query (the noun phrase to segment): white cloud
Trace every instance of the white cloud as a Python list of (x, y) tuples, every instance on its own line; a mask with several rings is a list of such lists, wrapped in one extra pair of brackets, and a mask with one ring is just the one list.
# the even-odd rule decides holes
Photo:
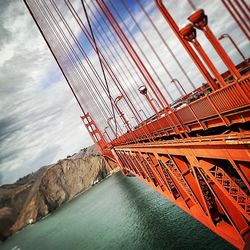
[[(0, 16), (0, 90), (1, 106), (0, 135), (1, 140), (0, 151), (1, 166), (0, 173), (2, 173), (4, 182), (13, 181), (20, 176), (38, 168), (42, 165), (51, 163), (92, 143), (79, 117), (81, 112), (75, 100), (39, 32), (28, 12), (21, 0), (12, 0), (8, 2), (0, 0), (1, 11)], [(104, 55), (113, 59), (109, 61), (112, 68), (117, 75), (125, 90), (131, 98), (133, 105), (138, 111), (141, 107), (149, 114), (154, 114), (143, 96), (138, 95), (138, 87), (146, 83), (138, 74), (138, 70), (122, 46), (118, 47), (115, 39), (111, 38), (120, 53), (119, 58), (114, 49), (104, 44), (99, 46), (107, 50)], [(230, 33), (244, 53), (249, 56), (248, 44), (232, 19), (219, 0), (211, 0), (202, 1), (194, 0), (197, 7), (206, 9), (209, 19), (209, 23), (216, 36), (222, 33)], [(141, 1), (145, 7), (171, 49), (183, 66), (197, 88), (204, 80), (187, 54), (180, 44), (151, 0)], [(122, 15), (127, 25), (132, 32), (136, 41), (145, 53), (146, 59), (137, 47), (133, 39), (129, 36), (130, 41), (158, 84), (159, 82), (156, 75), (150, 67), (149, 62), (159, 75), (165, 87), (161, 88), (166, 96), (166, 88), (175, 100), (180, 94), (174, 85), (170, 83), (169, 77), (137, 28), (122, 6), (118, 4), (119, 9), (124, 11)], [(142, 12), (139, 6), (135, 5), (132, 10), (143, 31), (159, 54), (162, 61), (174, 78), (178, 78), (187, 91), (193, 91), (192, 87)], [(91, 111), (99, 125), (104, 129), (106, 122), (104, 115), (97, 105), (98, 94), (91, 96), (90, 86), (85, 85), (83, 79), (79, 79), (79, 96), (87, 111)], [(164, 1), (179, 25), (185, 22), (188, 16), (192, 11), (187, 1), (180, 0), (176, 1)], [(221, 72), (226, 70), (211, 46), (200, 31), (197, 37)], [(79, 27), (67, 9), (60, 6), (75, 34), (85, 46), (90, 47), (80, 35)], [(240, 58), (229, 42), (225, 40), (223, 44), (235, 62), (239, 64)], [(123, 100), (119, 104), (132, 124), (134, 124), (133, 115)], [(107, 74), (113, 99), (121, 93)], [(82, 19), (86, 23), (80, 1), (71, 1)], [(100, 72), (100, 67), (97, 57), (93, 52), (88, 54), (96, 69)], [(99, 27), (100, 34), (95, 34), (107, 41), (104, 31)], [(125, 27), (120, 23), (124, 32), (128, 34)], [(120, 125), (125, 132), (121, 119), (119, 120)], [(103, 93), (102, 89), (98, 83), (97, 88)], [(97, 82), (91, 71), (90, 76)], [(112, 34), (104, 28), (105, 32), (109, 35)], [(94, 1), (87, 1), (93, 6)], [(103, 96), (108, 104), (107, 96)], [(75, 44), (76, 51), (81, 55)], [(93, 8), (95, 15), (98, 12)], [(63, 4), (65, 1), (57, 1)], [(166, 98), (171, 102), (170, 97)], [(152, 92), (148, 91), (152, 97)]]
[[(0, 101), (1, 112), (0, 125), (1, 132), (0, 157), (1, 163), (0, 174), (4, 183), (14, 181), (21, 176), (37, 169), (43, 165), (52, 163), (59, 159), (67, 156), (92, 143), (80, 119), (81, 112), (70, 90), (62, 76), (56, 64), (22, 1), (11, 1), (8, 5), (1, 9), (0, 24), (8, 34), (9, 38), (5, 39), (0, 49)], [(7, 35), (1, 33), (0, 38), (3, 39), (1, 35)]]

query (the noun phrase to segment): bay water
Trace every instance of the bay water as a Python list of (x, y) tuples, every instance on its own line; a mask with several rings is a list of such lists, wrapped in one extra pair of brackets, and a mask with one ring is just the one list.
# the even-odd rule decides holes
[(134, 250), (189, 249), (209, 249), (213, 250), (230, 249), (234, 249), (232, 246), (181, 210), (151, 188), (134, 177), (126, 177), (119, 173), (108, 178), (59, 208), (41, 221), (27, 227), (0, 244), (0, 250), (69, 250), (73, 249), (92, 250), (98, 249), (117, 250)]

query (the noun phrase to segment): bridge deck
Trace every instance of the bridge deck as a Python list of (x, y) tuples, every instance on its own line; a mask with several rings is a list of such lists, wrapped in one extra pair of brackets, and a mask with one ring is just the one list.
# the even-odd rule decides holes
[(250, 140), (250, 132), (244, 133), (234, 133), (227, 135), (200, 137), (182, 140), (175, 140), (163, 141), (125, 145), (114, 147), (113, 152), (122, 169), (125, 174), (136, 176), (155, 189), (188, 213), (225, 239), (240, 249), (245, 245), (245, 241), (249, 236), (250, 205), (249, 188), (250, 171), (249, 164)]

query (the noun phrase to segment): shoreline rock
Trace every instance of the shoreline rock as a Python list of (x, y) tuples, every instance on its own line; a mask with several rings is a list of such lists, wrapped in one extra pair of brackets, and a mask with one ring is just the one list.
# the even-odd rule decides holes
[(4, 185), (0, 187), (0, 240), (4, 241), (6, 239), (16, 232), (28, 225), (36, 222), (46, 216), (67, 201), (69, 201), (76, 196), (90, 188), (111, 174), (102, 157), (98, 155), (88, 154), (86, 150), (60, 161), (55, 164), (43, 167), (34, 173), (28, 175), (18, 180), (16, 183)]

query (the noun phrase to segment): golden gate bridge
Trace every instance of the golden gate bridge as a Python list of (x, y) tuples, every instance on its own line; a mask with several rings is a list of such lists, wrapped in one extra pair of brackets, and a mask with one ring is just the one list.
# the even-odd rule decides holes
[[(250, 33), (250, 13), (249, 4), (243, 0), (224, 0), (206, 3), (207, 8), (220, 8), (221, 15), (209, 16), (206, 9), (197, 9), (198, 1), (184, 0), (177, 6), (176, 1), (148, 0), (119, 1), (107, 0), (84, 1), (56, 0), (24, 0), (27, 7), (63, 74), (83, 113), (82, 120), (91, 137), (111, 168), (116, 162), (125, 176), (136, 176), (207, 227), (239, 249), (243, 249), (249, 239), (250, 203), (249, 190), (250, 168), (250, 153), (249, 149), (250, 137), (249, 127), (250, 113), (250, 81), (249, 60), (244, 54), (231, 34), (225, 33), (226, 27), (224, 16), (228, 15), (230, 23), (236, 27), (237, 37), (249, 47)], [(222, 46), (227, 40), (240, 62), (232, 62), (232, 54)], [(177, 20), (186, 20), (187, 25), (179, 25)], [(222, 33), (216, 35), (210, 24)]]

